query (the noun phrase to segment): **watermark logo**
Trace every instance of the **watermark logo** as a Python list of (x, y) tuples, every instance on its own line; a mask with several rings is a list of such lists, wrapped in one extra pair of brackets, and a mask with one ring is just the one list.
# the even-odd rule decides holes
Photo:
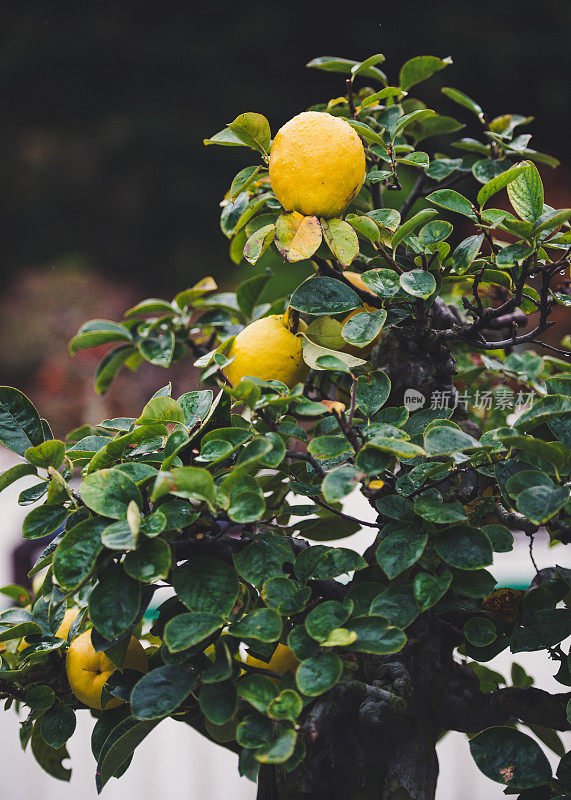
[(404, 406), (410, 411), (414, 411), (422, 408), (426, 401), (425, 397), (422, 393), (415, 389), (410, 388), (405, 391), (404, 396)]

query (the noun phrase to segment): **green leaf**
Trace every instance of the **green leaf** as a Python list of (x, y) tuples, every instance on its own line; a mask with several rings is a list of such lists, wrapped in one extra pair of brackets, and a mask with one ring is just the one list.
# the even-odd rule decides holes
[(111, 550), (134, 550), (137, 543), (137, 538), (134, 534), (127, 520), (120, 520), (105, 528), (101, 535), (102, 544), (107, 548)]
[(359, 376), (357, 381), (356, 398), (356, 407), (370, 418), (382, 407), (389, 397), (391, 386), (390, 380), (384, 372), (377, 370), (372, 375), (366, 376)]
[(90, 518), (81, 522), (66, 532), (57, 547), (53, 561), (54, 577), (61, 587), (68, 590), (76, 589), (90, 573), (94, 566), (98, 555), (102, 549), (101, 536), (109, 521), (102, 519)]
[(28, 448), (41, 444), (44, 440), (44, 434), (40, 417), (32, 402), (19, 390), (6, 386), (0, 386), (0, 443), (17, 454), (23, 456)]
[(35, 711), (44, 711), (52, 707), (55, 702), (55, 692), (51, 687), (44, 685), (38, 685), (30, 689), (26, 690), (25, 697), (25, 701), (28, 706)]
[[(338, 350), (332, 350), (315, 343), (304, 334), (302, 334), (302, 350), (305, 363), (311, 368), (317, 370), (334, 369), (332, 370), (343, 371), (351, 370), (366, 363), (366, 360)], [(324, 363), (321, 359), (327, 359)], [(329, 360), (330, 359), (335, 359), (335, 361)]]
[(466, 516), (464, 508), (459, 501), (444, 503), (441, 495), (435, 496), (426, 493), (417, 498), (414, 503), (414, 507), (415, 513), (428, 521), (439, 524), (447, 524), (466, 520)]
[(299, 580), (303, 582), (310, 580), (327, 580), (351, 571), (362, 569), (367, 566), (367, 562), (355, 551), (345, 548), (335, 548), (322, 545), (315, 545), (305, 549), (298, 556), (295, 561), (295, 573)]
[(250, 639), (255, 639), (265, 642), (273, 642), (278, 640), (282, 631), (282, 619), (278, 612), (270, 608), (261, 608), (248, 613), (232, 624), (228, 629), (228, 633), (233, 636)]
[(415, 297), (426, 299), (432, 295), (436, 290), (436, 281), (434, 277), (431, 273), (421, 269), (416, 269), (403, 273), (400, 277), (399, 282), (404, 291)]
[(450, 528), (434, 538), (434, 546), (439, 555), (449, 564), (460, 569), (469, 570), (479, 569), (493, 563), (493, 553), (489, 538), (480, 530), (470, 526), (461, 525)]
[(58, 470), (65, 455), (65, 444), (59, 440), (51, 439), (36, 446), (27, 449), (24, 455), (27, 460), (35, 466), (46, 469), (51, 466)]
[(276, 227), (274, 223), (264, 226), (255, 231), (247, 240), (244, 246), (243, 253), (244, 257), (250, 264), (255, 265), (274, 240)]
[(449, 57), (442, 59), (431, 56), (418, 56), (407, 61), (401, 68), (399, 78), (399, 83), (402, 89), (406, 91), (416, 84), (425, 80), (438, 71), (448, 66), (453, 60)]
[(400, 496), (396, 494), (392, 494), (379, 498), (375, 503), (377, 510), (383, 515), (395, 520), (410, 522), (414, 521), (414, 507), (412, 503), (409, 499)]
[(281, 764), (287, 761), (294, 753), (297, 737), (296, 731), (290, 728), (282, 728), (278, 733), (277, 737), (271, 742), (259, 748), (254, 757), (260, 762), (266, 764)]
[(382, 540), (376, 552), (376, 559), (390, 581), (418, 561), (425, 549), (428, 539), (427, 534), (410, 528), (405, 528), (387, 536)]
[(53, 533), (63, 524), (69, 514), (69, 509), (56, 506), (43, 505), (32, 510), (24, 520), (22, 534), (24, 539), (34, 539), (43, 537)]
[(185, 423), (185, 415), (183, 409), (179, 403), (171, 397), (162, 396), (158, 396), (151, 399), (145, 406), (136, 424), (140, 425), (156, 423)]
[(389, 299), (395, 296), (400, 289), (399, 281), (399, 277), (396, 271), (387, 269), (373, 269), (361, 274), (361, 278), (366, 285), (367, 289), (383, 299)]
[(76, 717), (72, 707), (65, 705), (57, 705), (47, 710), (42, 716), (40, 720), (40, 726), (41, 734), (46, 743), (52, 748), (56, 750), (62, 747), (69, 738), (73, 735), (76, 725)]
[(497, 631), (494, 622), (484, 617), (473, 617), (464, 624), (463, 630), (466, 640), (476, 647), (484, 647), (494, 642), (497, 636)]
[(62, 761), (69, 758), (69, 753), (64, 745), (57, 749), (51, 747), (42, 737), (40, 727), (40, 720), (36, 720), (31, 737), (31, 750), (37, 762), (48, 775), (63, 781), (69, 781), (71, 777), (71, 770), (63, 766)]
[(481, 122), (485, 122), (483, 110), (478, 103), (460, 90), (450, 87), (442, 87), (441, 92), (453, 101), (466, 108), (476, 115)]
[(408, 125), (426, 118), (435, 116), (435, 111), (425, 108), (423, 109), (418, 109), (397, 119), (390, 127), (390, 133), (393, 143), (395, 139)]
[(571, 417), (571, 399), (561, 394), (559, 395), (548, 395), (540, 399), (529, 409), (522, 414), (515, 422), (515, 427), (525, 432), (530, 430), (555, 418), (566, 418)]
[(504, 171), (486, 183), (479, 191), (477, 197), (477, 201), (482, 208), (489, 199), (499, 191), (507, 186), (526, 170), (528, 170), (527, 161)]
[[(348, 124), (368, 143), (376, 145), (388, 154), (387, 145), (380, 134), (375, 131), (368, 125), (358, 120), (351, 119), (347, 119)], [(369, 181), (371, 178), (371, 174), (369, 174)]]
[(305, 620), (305, 627), (307, 632), (312, 638), (321, 643), (325, 642), (328, 638), (332, 631), (342, 626), (347, 620), (351, 614), (352, 610), (352, 603), (347, 604), (332, 600), (321, 603), (309, 612)]
[(373, 599), (370, 608), (370, 615), (379, 616), (387, 620), (390, 624), (402, 629), (411, 624), (418, 615), (419, 609), (414, 594), (412, 581), (392, 581), (384, 591)]
[(529, 256), (533, 253), (534, 249), (533, 247), (524, 242), (516, 242), (501, 249), (497, 256), (497, 265), (501, 267), (506, 267), (516, 264)]
[(112, 640), (126, 633), (134, 623), (138, 615), (141, 597), (141, 589), (139, 583), (126, 575), (122, 567), (117, 564), (109, 567), (99, 579), (89, 598), (89, 616), (98, 632), (107, 640)]
[(82, 483), (79, 490), (81, 498), (87, 507), (99, 514), (114, 519), (126, 519), (129, 503), (133, 501), (140, 507), (142, 506), (142, 499), (140, 491), (132, 479), (118, 469), (102, 469), (87, 476)]
[(320, 221), (323, 236), (332, 253), (342, 266), (346, 267), (350, 265), (359, 252), (359, 244), (357, 234), (351, 225), (340, 219), (322, 219)]
[(234, 121), (228, 124), (230, 131), (242, 141), (246, 145), (256, 150), (264, 155), (268, 155), (271, 141), (271, 133), (269, 124), (267, 120), (263, 115), (253, 112), (248, 112), (239, 115)]
[(455, 271), (460, 274), (464, 274), (469, 268), (478, 255), (480, 251), (484, 238), (484, 234), (476, 234), (465, 239), (456, 247), (452, 255)]
[(216, 492), (212, 476), (207, 470), (195, 467), (180, 467), (172, 470), (172, 476), (174, 480), (174, 485), (170, 492), (180, 497), (202, 501), (206, 501), (209, 505), (214, 503)]
[(423, 209), (399, 227), (393, 237), (391, 244), (393, 251), (395, 251), (400, 243), (408, 236), (437, 214), (437, 212), (433, 209)]
[[(504, 172), (512, 166), (510, 161), (506, 159), (502, 160), (498, 160), (491, 158), (477, 160), (472, 166), (472, 174), (480, 183), (485, 184), (492, 179)], [(484, 219), (489, 218), (489, 212), (484, 215)]]
[(275, 244), (282, 256), (289, 262), (296, 262), (310, 258), (322, 243), (322, 228), (316, 216), (303, 216), (298, 212), (294, 211), (282, 214), (276, 219), (275, 236)]
[(453, 226), (448, 222), (441, 220), (434, 220), (423, 226), (419, 233), (419, 238), (422, 245), (426, 247), (445, 240), (453, 231)]
[(279, 693), (275, 683), (269, 678), (265, 676), (256, 674), (247, 674), (240, 682), (238, 686), (238, 695), (251, 705), (261, 713), (265, 713), (270, 703)]
[(414, 123), (409, 131), (414, 137), (416, 146), (422, 141), (433, 136), (438, 136), (458, 131), (465, 127), (464, 124), (451, 117), (438, 114), (425, 118), (419, 122)]
[(308, 446), (308, 452), (312, 455), (319, 459), (332, 459), (354, 451), (344, 435), (339, 434), (337, 435), (330, 435), (318, 436), (311, 440)]
[(414, 597), (421, 611), (424, 611), (436, 604), (446, 593), (452, 581), (452, 575), (447, 569), (440, 575), (436, 576), (421, 572), (414, 579)]
[(261, 593), (261, 596), (267, 606), (276, 610), (283, 616), (291, 616), (302, 611), (310, 596), (310, 588), (301, 589), (298, 584), (286, 577), (273, 577), (264, 582)]
[(382, 83), (386, 83), (386, 77), (382, 71), (377, 69), (374, 65), (364, 66), (364, 62), (359, 62), (339, 57), (324, 56), (312, 59), (306, 66), (310, 68), (333, 72), (337, 72), (350, 75), (353, 69), (359, 66), (361, 66), (360, 75), (378, 80)]
[(164, 640), (170, 652), (176, 653), (185, 650), (198, 644), (209, 637), (213, 633), (223, 626), (223, 620), (219, 615), (206, 612), (181, 614), (168, 621), (164, 630)]
[(362, 301), (355, 291), (340, 281), (327, 277), (318, 276), (307, 279), (294, 291), (289, 303), (290, 307), (302, 312), (318, 316), (335, 314), (347, 312), (362, 306)]
[(428, 155), (423, 152), (414, 152), (401, 157), (397, 158), (397, 163), (416, 167), (420, 167), (425, 170), (429, 168), (430, 160)]
[(343, 669), (342, 661), (337, 654), (330, 652), (326, 652), (316, 656), (302, 661), (296, 672), (296, 683), (302, 694), (311, 697), (317, 696), (329, 690), (340, 680)]
[(230, 189), (230, 199), (234, 200), (241, 192), (246, 190), (253, 182), (262, 168), (258, 165), (244, 168), (236, 175), (232, 182)]
[(387, 313), (383, 308), (372, 312), (363, 311), (353, 315), (346, 321), (341, 331), (341, 335), (345, 341), (354, 346), (359, 347), (364, 347), (376, 340), (386, 321), (387, 317)]
[(351, 68), (351, 75), (355, 77), (366, 72), (368, 68), (377, 64), (385, 61), (385, 56), (382, 54), (376, 54), (369, 57), (364, 61), (354, 65)]
[(570, 493), (568, 487), (539, 486), (535, 486), (526, 489), (519, 494), (517, 498), (517, 509), (523, 514), (532, 522), (538, 525), (542, 525), (550, 519), (566, 504), (569, 499)]
[(501, 525), (491, 524), (482, 527), (482, 530), (491, 541), (494, 552), (509, 552), (513, 550), (514, 540), (513, 535), (509, 529)]
[(571, 219), (571, 209), (563, 209), (558, 211), (545, 213), (539, 218), (534, 226), (534, 235), (537, 236), (545, 230), (551, 230), (568, 221)]
[(200, 708), (207, 719), (212, 723), (219, 726), (229, 722), (236, 713), (238, 703), (238, 699), (235, 686), (231, 681), (225, 681), (214, 684), (206, 684), (202, 686), (199, 697), (199, 702)]
[(537, 169), (531, 161), (524, 162), (527, 167), (524, 171), (519, 174), (515, 180), (511, 182), (508, 188), (508, 194), (512, 206), (520, 218), (526, 221), (534, 223), (540, 218), (543, 212), (544, 200), (544, 193), (541, 178)]
[(401, 221), (400, 213), (396, 209), (386, 208), (381, 209), (375, 209), (367, 213), (367, 216), (374, 220), (380, 228), (386, 228), (391, 231), (396, 231)]
[[(72, 356), (81, 350), (99, 346), (110, 342), (125, 341), (131, 342), (133, 339), (132, 335), (128, 329), (122, 325), (112, 321), (96, 319), (88, 322), (82, 325), (75, 337), (69, 342), (69, 351)], [(169, 304), (165, 304), (171, 312), (173, 311)]]
[(226, 128), (210, 137), (203, 140), (204, 146), (213, 145), (228, 146), (232, 147), (239, 146), (246, 146), (242, 139), (229, 128)]
[(480, 443), (470, 435), (459, 429), (442, 425), (436, 425), (428, 430), (424, 437), (424, 448), (430, 456), (436, 455), (451, 454), (476, 449), (481, 447)]
[(9, 628), (4, 629), (0, 634), (0, 642), (10, 641), (15, 639), (19, 639), (25, 636), (32, 635), (37, 635), (41, 634), (41, 628), (37, 623), (29, 621), (31, 622), (23, 622), (16, 624)]
[(164, 540), (155, 538), (144, 538), (139, 541), (136, 550), (127, 553), (123, 563), (125, 571), (131, 577), (144, 583), (149, 583), (161, 579), (167, 579), (171, 564), (171, 552), (169, 546)]
[(97, 393), (104, 395), (109, 388), (114, 378), (126, 361), (132, 357), (137, 352), (134, 346), (130, 344), (125, 344), (107, 353), (99, 363), (96, 369), (95, 374), (94, 383)]
[(191, 671), (183, 664), (170, 664), (150, 671), (139, 680), (133, 688), (130, 698), (132, 713), (135, 718), (141, 720), (157, 720), (173, 713), (186, 699), (196, 684), (196, 674)]
[(442, 208), (462, 214), (472, 219), (475, 219), (474, 211), (471, 202), (461, 194), (451, 189), (440, 189), (427, 196), (427, 200)]
[(99, 791), (119, 770), (132, 755), (135, 749), (156, 726), (159, 720), (150, 720), (140, 721), (132, 717), (127, 717), (116, 726), (105, 740), (98, 760), (97, 775), (97, 782)]
[(543, 785), (552, 779), (552, 771), (546, 756), (534, 740), (515, 728), (498, 726), (489, 728), (474, 736), (470, 742), (471, 755), (479, 769), (490, 779), (512, 789), (524, 789)]
[(266, 743), (271, 739), (273, 731), (273, 726), (271, 720), (266, 717), (259, 714), (249, 714), (238, 725), (236, 731), (236, 739), (241, 746), (253, 749), (261, 746)]
[(347, 628), (357, 634), (357, 640), (350, 645), (352, 651), (383, 655), (395, 653), (401, 650), (406, 643), (407, 638), (403, 631), (389, 624), (377, 617), (368, 617), (354, 618), (347, 624)]
[(346, 221), (364, 240), (375, 243), (380, 237), (380, 232), (379, 227), (374, 220), (369, 217), (355, 214), (347, 214)]
[(340, 500), (352, 491), (360, 482), (363, 474), (356, 468), (349, 464), (344, 464), (329, 472), (325, 477), (322, 483), (322, 493), (325, 500), (330, 503)]
[(36, 469), (33, 465), (24, 463), (18, 463), (11, 467), (0, 476), (0, 492), (16, 481), (23, 477), (30, 475), (37, 475)]
[(298, 693), (290, 689), (286, 689), (270, 702), (268, 709), (268, 714), (272, 719), (279, 720), (287, 719), (295, 721), (301, 712), (303, 707), (302, 700)]
[(273, 577), (283, 577), (283, 565), (287, 562), (293, 563), (294, 559), (293, 551), (284, 536), (270, 531), (266, 531), (256, 536), (255, 540), (241, 551), (233, 556), (234, 565), (239, 575), (260, 590), (265, 581)]
[(177, 595), (190, 611), (197, 612), (204, 612), (208, 611), (226, 618), (234, 607), (239, 591), (239, 582), (233, 569), (222, 560), (201, 556), (190, 558), (188, 562), (175, 569), (173, 576), (173, 586)]

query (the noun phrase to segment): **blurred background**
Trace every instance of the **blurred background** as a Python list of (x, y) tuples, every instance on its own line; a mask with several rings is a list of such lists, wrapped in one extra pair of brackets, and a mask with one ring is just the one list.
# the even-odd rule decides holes
[[(569, 99), (571, 4), (566, 0), (460, 3), (455, 0), (404, 3), (397, 6), (328, 2), (216, 2), (200, 8), (187, 2), (32, 0), (4, 0), (0, 16), (1, 185), (0, 383), (18, 386), (32, 398), (60, 436), (80, 423), (138, 410), (155, 390), (171, 379), (179, 393), (192, 389), (196, 377), (188, 360), (169, 372), (145, 364), (135, 376), (122, 373), (105, 399), (93, 395), (92, 378), (97, 356), (87, 352), (70, 359), (66, 344), (83, 322), (94, 317), (120, 319), (125, 309), (147, 295), (169, 298), (204, 275), (213, 274), (221, 285), (230, 289), (247, 273), (230, 262), (226, 240), (219, 230), (219, 203), (236, 171), (253, 162), (245, 149), (204, 148), (202, 141), (244, 110), (265, 113), (273, 130), (307, 106), (344, 92), (343, 77), (305, 69), (305, 63), (319, 54), (362, 59), (377, 51), (387, 55), (386, 72), (395, 78), (403, 61), (417, 54), (451, 55), (455, 63), (422, 90), (422, 100), (437, 102), (440, 85), (457, 86), (479, 101), (491, 116), (512, 111), (536, 117), (531, 145), (570, 164)], [(168, 785), (170, 799), (253, 798), (252, 786), (237, 780), (233, 758), (206, 747), (173, 723), (156, 732), (123, 784), (107, 789), (106, 796), (150, 798)], [(30, 758), (19, 752), (16, 717), (1, 715), (0, 770), (17, 763), (18, 782), (4, 787), (13, 799), (95, 796), (86, 741), (88, 722), (73, 752), (77, 768), (71, 787), (63, 787), (37, 771)], [(439, 800), (501, 797), (501, 790), (479, 777), (466, 755), (466, 742), (460, 736), (449, 745)], [(0, 557), (2, 581), (12, 581), (10, 553), (20, 536), (20, 511), (7, 491), (0, 507), (4, 527)], [(569, 170), (564, 167), (542, 170), (548, 202), (571, 206)], [(524, 580), (529, 566), (523, 555), (510, 554), (514, 581)], [(537, 674), (552, 675), (551, 665), (535, 660)], [(459, 111), (441, 100), (445, 114)], [(8, 465), (7, 454), (0, 451), (1, 468)]]

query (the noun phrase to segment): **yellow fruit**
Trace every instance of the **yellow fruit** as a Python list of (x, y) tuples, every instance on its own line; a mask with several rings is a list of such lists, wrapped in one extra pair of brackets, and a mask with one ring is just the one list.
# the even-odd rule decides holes
[(365, 156), (363, 146), (358, 135), (345, 120), (327, 113), (310, 111), (301, 113), (286, 123), (276, 134), (271, 149), (269, 171), (272, 190), (286, 211), (297, 211), (303, 215), (330, 218), (339, 216), (359, 192), (365, 177)]
[(268, 664), (267, 663), (248, 655), (246, 659), (246, 664), (270, 670), (282, 676), (288, 671), (295, 673), (300, 662), (296, 658), (292, 650), (287, 646), (279, 643)]
[[(305, 380), (308, 369), (302, 358), (302, 340), (290, 330), (281, 315), (272, 315), (255, 321), (246, 327), (237, 335), (228, 353), (229, 358), (236, 356), (235, 360), (224, 369), (225, 374), (234, 387), (239, 383), (243, 377), (252, 376), (264, 380), (279, 380), (290, 388)], [(307, 327), (304, 321), (299, 321), (299, 330), (303, 331)]]
[[(91, 641), (91, 630), (88, 630), (73, 640), (68, 650), (66, 661), (66, 671), (71, 690), (80, 701), (89, 707), (101, 710), (101, 692), (104, 685), (116, 668), (109, 658), (102, 652), (96, 652)], [(147, 657), (143, 648), (139, 641), (132, 637), (128, 646), (123, 668), (132, 669), (145, 674), (148, 670)], [(106, 704), (105, 709), (110, 709), (122, 705), (124, 701), (116, 698)]]
[[(68, 634), (71, 626), (79, 613), (79, 608), (72, 608), (66, 610), (64, 617), (60, 625), (55, 634), (55, 638), (67, 639)], [(18, 645), (17, 650), (20, 652), (30, 645), (24, 637)]]
[(57, 638), (67, 639), (68, 634), (72, 624), (75, 620), (79, 613), (79, 608), (72, 608), (66, 610), (64, 617), (60, 625), (55, 634)]

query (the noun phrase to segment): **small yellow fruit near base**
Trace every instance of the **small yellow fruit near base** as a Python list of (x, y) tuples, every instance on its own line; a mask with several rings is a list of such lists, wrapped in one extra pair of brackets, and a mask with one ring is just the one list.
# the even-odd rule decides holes
[[(70, 628), (79, 613), (79, 608), (71, 608), (66, 610), (62, 621), (55, 634), (55, 638), (67, 639)], [(20, 642), (17, 648), (18, 653), (22, 651), (30, 645), (24, 637)]]
[(269, 171), (272, 190), (286, 211), (297, 211), (303, 215), (330, 218), (340, 216), (359, 191), (365, 178), (365, 153), (359, 136), (345, 120), (327, 113), (308, 111), (299, 114), (287, 122), (276, 134), (271, 149)]
[[(92, 708), (101, 710), (101, 694), (104, 685), (116, 668), (109, 658), (102, 652), (96, 652), (91, 641), (92, 630), (88, 630), (73, 640), (68, 650), (66, 661), (66, 670), (69, 683), (72, 692), (81, 702)], [(132, 637), (128, 646), (124, 664), (124, 669), (132, 669), (145, 674), (148, 669), (147, 657), (143, 648), (139, 641)], [(106, 704), (105, 710), (111, 709), (121, 705), (125, 702), (117, 697)]]
[(67, 639), (68, 634), (70, 629), (72, 625), (79, 613), (79, 608), (71, 608), (66, 610), (62, 621), (60, 625), (55, 634), (57, 638)]
[(267, 663), (248, 655), (246, 659), (246, 664), (253, 666), (270, 670), (282, 676), (288, 671), (295, 674), (300, 662), (295, 656), (291, 648), (283, 644), (279, 643), (268, 664)]
[[(224, 368), (224, 373), (233, 386), (237, 386), (243, 377), (252, 376), (264, 380), (277, 380), (283, 382), (289, 388), (293, 388), (297, 383), (304, 382), (309, 370), (303, 360), (301, 339), (291, 331), (281, 315), (272, 315), (257, 320), (244, 328), (236, 337), (227, 354), (229, 358), (236, 357), (234, 361)], [(303, 331), (308, 326), (300, 320), (298, 330)]]

